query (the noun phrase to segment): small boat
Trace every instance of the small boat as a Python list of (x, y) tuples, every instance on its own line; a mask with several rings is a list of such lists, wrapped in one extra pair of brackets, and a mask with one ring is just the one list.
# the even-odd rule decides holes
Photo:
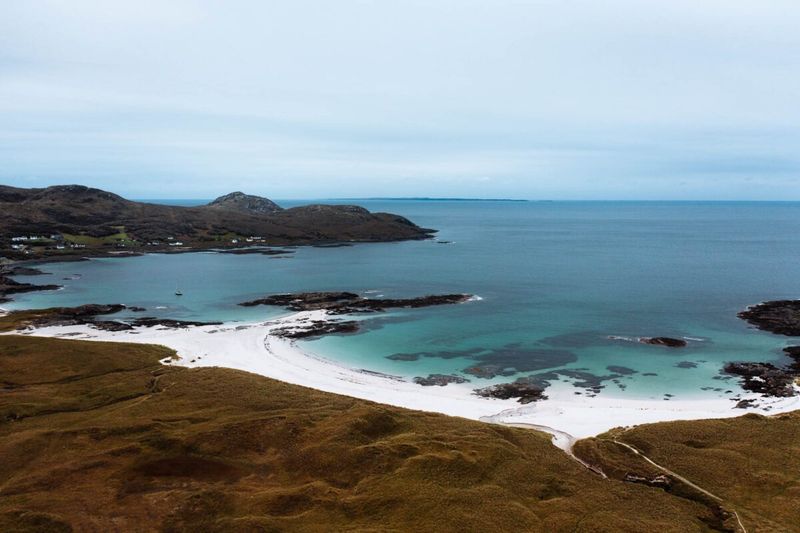
[(181, 296), (183, 295), (182, 291), (178, 288), (176, 288), (175, 293), (176, 296)]

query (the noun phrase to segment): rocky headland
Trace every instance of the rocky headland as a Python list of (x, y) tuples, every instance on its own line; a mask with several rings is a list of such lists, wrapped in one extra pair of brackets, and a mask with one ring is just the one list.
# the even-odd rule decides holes
[(768, 301), (749, 307), (745, 310), (738, 313), (738, 317), (746, 321), (758, 329), (769, 332), (789, 336), (800, 336), (800, 300), (779, 300), (775, 301)]
[(52, 284), (43, 284), (43, 285), (19, 282), (9, 277), (16, 275), (34, 275), (42, 273), (36, 269), (18, 267), (14, 268), (7, 268), (0, 271), (0, 304), (11, 300), (10, 295), (27, 292), (50, 290), (56, 290), (62, 287), (60, 285)]
[(71, 307), (63, 307), (35, 310), (13, 311), (5, 317), (10, 323), (14, 324), (16, 329), (85, 325), (98, 329), (108, 331), (122, 331), (131, 330), (137, 327), (152, 327), (183, 328), (192, 326), (215, 325), (222, 324), (218, 322), (185, 321), (158, 317), (142, 317), (126, 320), (107, 320), (98, 318), (118, 313), (127, 309), (134, 311), (142, 308), (129, 308), (122, 304), (86, 304), (81, 306)]
[[(722, 372), (726, 374), (739, 376), (743, 389), (770, 397), (788, 397), (797, 395), (796, 385), (800, 377), (800, 346), (783, 347), (783, 353), (790, 361), (776, 364), (767, 362), (730, 362), (725, 365)], [(779, 300), (765, 302), (752, 306), (741, 312), (737, 316), (761, 330), (788, 336), (800, 336), (800, 300)]]
[(193, 207), (173, 206), (131, 201), (110, 192), (78, 185), (27, 189), (0, 185), (0, 249), (6, 258), (15, 260), (129, 254), (157, 251), (175, 252), (224, 248), (246, 248), (254, 246), (278, 246), (429, 239), (435, 231), (420, 227), (402, 216), (389, 213), (374, 213), (355, 205), (309, 205), (285, 209), (268, 199), (236, 192), (220, 197), (206, 205)]

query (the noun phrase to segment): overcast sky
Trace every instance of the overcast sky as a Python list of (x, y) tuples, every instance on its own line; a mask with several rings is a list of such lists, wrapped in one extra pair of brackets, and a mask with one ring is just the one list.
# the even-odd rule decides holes
[(278, 198), (398, 196), (449, 196), (565, 199), (800, 199), (800, 3), (796, 0), (619, 0), (231, 1), (3, 0), (0, 4), (0, 183), (26, 187), (78, 182), (138, 198), (209, 198), (235, 189)]

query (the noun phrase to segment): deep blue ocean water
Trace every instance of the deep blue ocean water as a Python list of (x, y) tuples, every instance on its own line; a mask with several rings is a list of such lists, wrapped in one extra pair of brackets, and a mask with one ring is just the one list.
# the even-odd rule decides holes
[[(203, 320), (255, 320), (284, 313), (280, 309), (238, 307), (236, 303), (270, 293), (318, 290), (349, 290), (390, 297), (456, 292), (477, 293), (483, 300), (462, 305), (385, 313), (369, 319), (363, 333), (308, 341), (305, 348), (356, 367), (411, 377), (434, 373), (462, 373), (478, 386), (567, 368), (602, 378), (603, 394), (648, 397), (722, 395), (739, 390), (734, 380), (720, 380), (719, 369), (728, 360), (780, 360), (780, 348), (800, 341), (753, 330), (735, 316), (746, 305), (769, 299), (800, 298), (800, 203), (612, 202), (457, 202), (360, 200), (369, 210), (399, 213), (424, 226), (439, 229), (437, 241), (367, 244), (336, 248), (298, 248), (290, 258), (203, 253), (149, 256), (44, 265), (51, 275), (20, 279), (40, 283), (61, 283), (62, 291), (21, 295), (5, 307), (19, 308), (118, 302), (148, 307), (148, 314)], [(693, 337), (688, 348), (673, 349), (608, 339), (608, 335)], [(483, 379), (462, 372), (475, 366), (497, 365), (518, 370), (515, 375)], [(546, 378), (581, 382), (587, 375), (568, 373)], [(623, 366), (636, 373), (622, 375), (607, 366)], [(176, 285), (185, 293), (179, 298), (173, 295)]]

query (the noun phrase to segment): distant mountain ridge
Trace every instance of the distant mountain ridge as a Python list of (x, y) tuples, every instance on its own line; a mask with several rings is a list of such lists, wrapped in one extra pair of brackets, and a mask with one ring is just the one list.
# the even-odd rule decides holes
[(185, 207), (132, 201), (110, 192), (79, 185), (66, 185), (27, 189), (0, 185), (0, 243), (7, 249), (15, 236), (60, 236), (65, 240), (81, 240), (91, 245), (108, 246), (116, 241), (110, 239), (114, 235), (118, 246), (134, 247), (147, 245), (155, 246), (178, 242), (194, 247), (211, 247), (221, 244), (241, 244), (239, 237), (259, 236), (261, 242), (278, 245), (349, 241), (368, 242), (429, 238), (433, 231), (419, 227), (404, 217), (387, 213), (372, 213), (362, 207), (345, 205), (311, 205), (284, 209), (266, 198), (235, 192), (222, 196), (203, 206)]

